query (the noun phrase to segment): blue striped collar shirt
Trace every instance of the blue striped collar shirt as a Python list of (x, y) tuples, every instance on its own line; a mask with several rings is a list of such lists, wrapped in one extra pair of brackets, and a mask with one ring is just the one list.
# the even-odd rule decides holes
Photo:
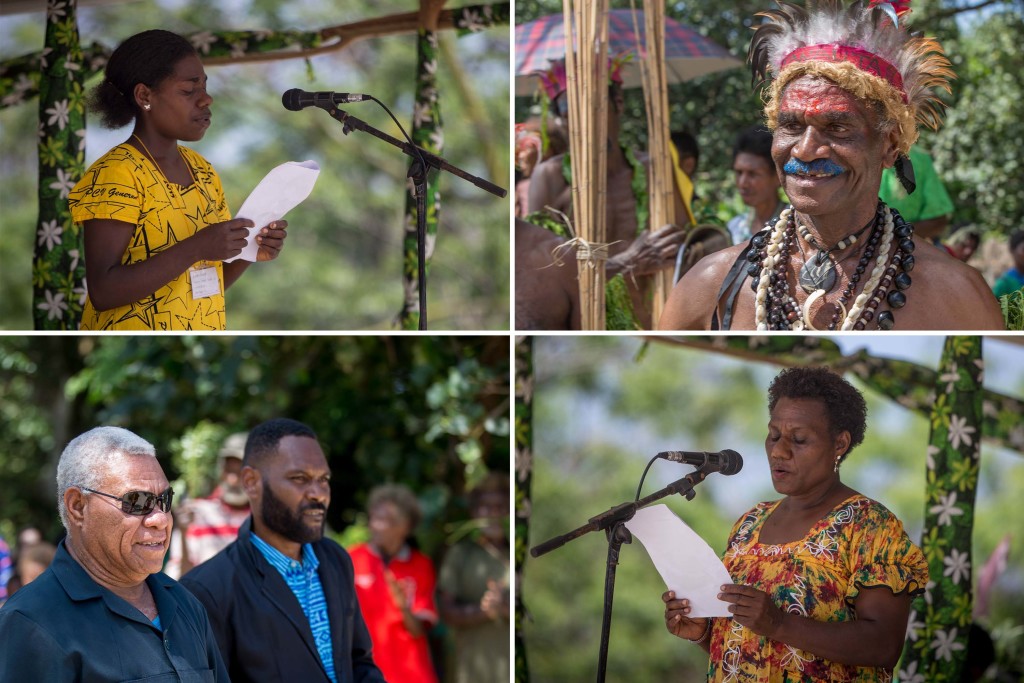
[(251, 538), (254, 545), (264, 557), (281, 575), (295, 596), (309, 622), (320, 659), (332, 683), (338, 683), (334, 666), (331, 630), (324, 591), (317, 572), (319, 561), (314, 552), (311, 544), (303, 544), (301, 563), (287, 556), (253, 533)]

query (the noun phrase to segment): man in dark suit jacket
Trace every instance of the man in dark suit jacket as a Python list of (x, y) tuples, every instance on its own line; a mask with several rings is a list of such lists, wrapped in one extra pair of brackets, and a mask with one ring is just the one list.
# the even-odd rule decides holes
[(279, 418), (263, 423), (249, 433), (243, 461), (242, 480), (251, 502), (252, 516), (240, 529), (238, 539), (210, 560), (190, 571), (181, 581), (205, 606), (232, 681), (288, 682), (383, 683), (384, 678), (372, 660), (371, 641), (356, 599), (352, 561), (346, 551), (333, 541), (323, 538), (325, 516), (330, 500), (330, 468), (312, 429), (294, 420)]

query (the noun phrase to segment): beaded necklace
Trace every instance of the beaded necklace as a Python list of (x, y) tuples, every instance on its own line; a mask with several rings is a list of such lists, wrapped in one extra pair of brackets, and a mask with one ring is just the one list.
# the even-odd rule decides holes
[[(797, 229), (803, 240), (816, 249), (817, 253), (810, 258), (804, 258), (804, 262), (799, 272), (798, 281), (802, 289), (809, 294), (821, 289), (827, 292), (831, 291), (837, 280), (836, 269), (837, 263), (831, 252), (840, 252), (856, 243), (859, 238), (877, 220), (874, 218), (857, 232), (838, 241), (833, 247), (826, 249), (818, 243), (805, 225), (799, 224)], [(803, 248), (798, 240), (798, 245), (803, 256)]]
[[(878, 329), (889, 330), (895, 325), (894, 311), (907, 303), (904, 291), (912, 285), (909, 273), (914, 266), (912, 228), (895, 210), (879, 202), (875, 218), (857, 233), (839, 241), (845, 248), (853, 244), (864, 231), (873, 226), (863, 253), (846, 287), (834, 304), (835, 309), (827, 329), (862, 330), (875, 319)], [(756, 294), (755, 324), (758, 330), (793, 330), (816, 329), (811, 322), (811, 306), (828, 291), (822, 286), (809, 294), (802, 308), (790, 292), (787, 267), (793, 242), (799, 244), (793, 207), (789, 206), (781, 214), (773, 228), (753, 236), (748, 257), (748, 273), (752, 279), (751, 286)], [(874, 256), (875, 262), (864, 288), (847, 311), (847, 304)], [(877, 311), (883, 299), (888, 305), (888, 310)], [(895, 238), (897, 244), (889, 255)]]

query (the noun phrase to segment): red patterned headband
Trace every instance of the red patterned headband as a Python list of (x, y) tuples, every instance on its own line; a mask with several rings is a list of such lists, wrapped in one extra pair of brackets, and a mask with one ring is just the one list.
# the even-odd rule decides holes
[(791, 63), (808, 61), (847, 62), (851, 63), (861, 70), (881, 78), (891, 84), (901, 93), (904, 103), (908, 102), (907, 94), (904, 89), (902, 76), (895, 66), (875, 54), (859, 48), (835, 44), (819, 44), (798, 48), (783, 59), (780, 69)]

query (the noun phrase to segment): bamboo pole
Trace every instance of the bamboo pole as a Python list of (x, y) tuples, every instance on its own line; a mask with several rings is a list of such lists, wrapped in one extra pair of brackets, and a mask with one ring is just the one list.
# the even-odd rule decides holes
[(607, 14), (608, 0), (563, 0), (564, 25), (571, 28), (565, 31), (566, 50), (567, 98), (569, 106), (569, 128), (573, 207), (580, 290), (581, 326), (584, 330), (605, 330), (605, 288), (607, 176), (608, 39)]
[[(641, 71), (648, 125), (650, 164), (648, 182), (650, 219), (648, 230), (656, 230), (665, 225), (676, 223), (675, 186), (671, 158), (669, 151), (670, 136), (664, 35), (665, 31), (664, 4), (659, 0), (644, 0), (644, 14), (647, 58), (641, 61)], [(665, 302), (673, 285), (670, 270), (664, 270), (653, 277), (652, 308), (652, 324), (656, 325), (662, 314)]]

